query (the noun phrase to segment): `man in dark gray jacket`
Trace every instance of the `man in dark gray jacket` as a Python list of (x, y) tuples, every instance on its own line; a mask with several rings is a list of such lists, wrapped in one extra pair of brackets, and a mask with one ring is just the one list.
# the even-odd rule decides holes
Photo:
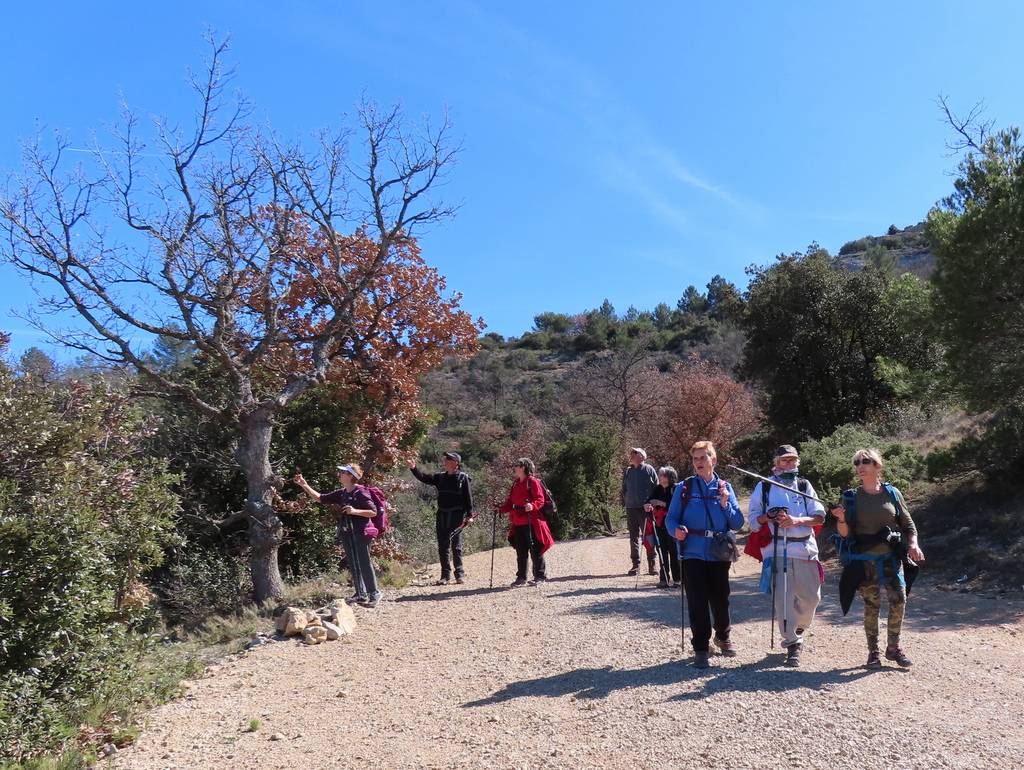
[[(625, 506), (629, 533), (631, 568), (626, 574), (633, 576), (637, 574), (640, 566), (640, 553), (646, 516), (644, 507), (658, 483), (657, 473), (654, 467), (646, 462), (646, 452), (643, 448), (635, 447), (630, 450), (629, 464), (624, 471), (622, 483), (621, 502)], [(649, 565), (649, 571), (654, 575), (653, 566)]]

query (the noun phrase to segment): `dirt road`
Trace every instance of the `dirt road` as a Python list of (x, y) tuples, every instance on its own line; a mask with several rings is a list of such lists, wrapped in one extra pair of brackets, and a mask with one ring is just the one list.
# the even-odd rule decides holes
[[(867, 671), (860, 600), (845, 619), (838, 610), (835, 575), (831, 576), (799, 670), (783, 668), (781, 653), (768, 653), (768, 601), (755, 592), (758, 564), (745, 556), (733, 569), (733, 638), (740, 652), (735, 659), (714, 658), (711, 670), (697, 671), (680, 659), (680, 594), (654, 588), (655, 578), (643, 576), (639, 591), (623, 573), (629, 555), (624, 537), (557, 544), (548, 555), (552, 580), (539, 588), (507, 589), (514, 572), (514, 554), (507, 548), (496, 552), (498, 590), (487, 590), (489, 552), (468, 558), (469, 582), (461, 586), (409, 588), (392, 595), (376, 610), (358, 610), (359, 629), (350, 641), (308, 648), (291, 640), (269, 644), (229, 660), (190, 685), (187, 696), (152, 712), (140, 741), (113, 760), (118, 768), (350, 768), (658, 768), (662, 767), (1017, 768), (1024, 766), (1024, 602), (939, 591), (923, 575), (908, 606), (903, 645), (915, 664), (912, 670)], [(258, 730), (246, 732), (252, 719), (259, 720)]]

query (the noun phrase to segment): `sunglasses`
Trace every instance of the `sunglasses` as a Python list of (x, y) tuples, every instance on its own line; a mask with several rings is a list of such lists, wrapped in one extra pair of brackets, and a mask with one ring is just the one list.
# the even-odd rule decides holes
[(866, 465), (875, 465), (876, 463), (873, 459), (869, 458), (861, 458), (853, 460), (853, 466)]

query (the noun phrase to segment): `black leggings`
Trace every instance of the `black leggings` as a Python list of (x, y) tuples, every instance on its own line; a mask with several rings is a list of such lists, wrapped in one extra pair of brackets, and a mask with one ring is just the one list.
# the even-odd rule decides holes
[(691, 627), (694, 652), (707, 652), (713, 627), (717, 638), (723, 641), (728, 641), (730, 632), (729, 597), (730, 593), (729, 576), (730, 562), (718, 561), (706, 561), (698, 559), (684, 559), (682, 563), (689, 621)]

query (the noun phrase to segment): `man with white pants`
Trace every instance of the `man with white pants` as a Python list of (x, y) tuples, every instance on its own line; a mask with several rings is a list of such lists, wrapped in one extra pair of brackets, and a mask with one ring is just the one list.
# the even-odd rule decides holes
[(762, 590), (773, 594), (775, 615), (787, 653), (786, 666), (799, 666), (804, 632), (811, 626), (820, 598), (825, 574), (818, 558), (818, 548), (813, 528), (824, 523), (825, 511), (821, 504), (793, 492), (799, 492), (816, 498), (816, 493), (808, 481), (798, 476), (799, 456), (794, 446), (782, 445), (774, 451), (773, 485), (758, 481), (750, 497), (748, 521), (751, 532), (756, 533), (766, 526), (771, 530), (772, 539), (762, 546)]

